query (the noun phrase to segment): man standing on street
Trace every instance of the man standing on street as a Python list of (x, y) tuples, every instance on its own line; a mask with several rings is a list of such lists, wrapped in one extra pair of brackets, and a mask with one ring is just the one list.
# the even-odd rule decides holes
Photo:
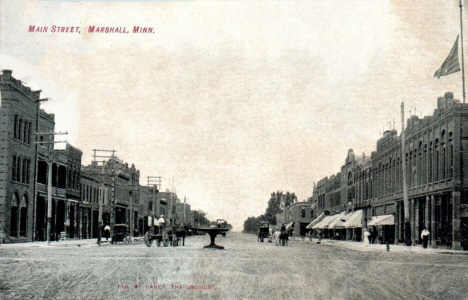
[(423, 248), (427, 248), (429, 235), (430, 234), (426, 227), (424, 227), (423, 231), (421, 233), (421, 237), (423, 241)]
[(159, 225), (158, 223), (159, 234), (162, 234), (162, 229), (164, 228), (165, 222), (164, 215), (161, 215), (161, 216), (158, 221)]

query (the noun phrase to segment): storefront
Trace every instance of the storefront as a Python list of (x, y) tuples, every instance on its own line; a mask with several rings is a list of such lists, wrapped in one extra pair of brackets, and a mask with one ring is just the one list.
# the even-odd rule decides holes
[(368, 223), (368, 227), (371, 232), (371, 238), (373, 238), (376, 243), (388, 243), (393, 244), (395, 241), (395, 218), (393, 214), (386, 215), (374, 216)]
[(362, 210), (359, 210), (355, 211), (349, 216), (347, 220), (343, 225), (343, 226), (346, 230), (347, 234), (346, 235), (347, 240), (357, 241), (361, 241), (362, 239), (362, 220), (363, 212)]

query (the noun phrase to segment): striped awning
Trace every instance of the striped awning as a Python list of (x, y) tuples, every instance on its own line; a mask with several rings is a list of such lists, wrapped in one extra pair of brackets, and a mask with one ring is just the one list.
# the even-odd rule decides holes
[(358, 210), (354, 212), (353, 212), (351, 216), (348, 219), (343, 225), (343, 227), (348, 228), (361, 228), (362, 226), (362, 215), (363, 211), (362, 210)]
[(324, 219), (325, 215), (326, 214), (322, 213), (308, 225), (307, 224), (306, 229), (311, 229), (315, 225)]
[[(333, 229), (344, 228), (343, 224), (345, 223), (349, 216), (347, 215), (345, 211), (344, 211), (340, 213), (328, 226), (329, 229)], [(349, 215), (351, 215), (350, 213)]]
[(286, 225), (286, 230), (290, 230), (294, 224), (294, 220), (293, 222), (290, 222), (290, 223)]
[(323, 220), (312, 226), (312, 229), (320, 229), (325, 227), (323, 227), (325, 224), (329, 224), (331, 220), (330, 221), (331, 216), (326, 216)]
[(314, 229), (322, 229), (329, 228), (329, 226), (335, 219), (340, 217), (342, 215), (340, 214), (336, 214), (334, 215), (325, 217), (322, 221), (312, 227)]
[(370, 226), (379, 226), (390, 225), (394, 225), (394, 216), (392, 213), (391, 215), (387, 215), (375, 216), (369, 221), (367, 225)]

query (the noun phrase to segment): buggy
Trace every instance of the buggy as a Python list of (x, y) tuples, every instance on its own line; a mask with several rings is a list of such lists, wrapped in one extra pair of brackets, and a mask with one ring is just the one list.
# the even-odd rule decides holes
[(268, 242), (271, 243), (272, 241), (272, 236), (269, 225), (270, 225), (268, 221), (260, 221), (260, 227), (258, 233), (258, 241), (260, 242), (264, 242), (264, 239), (268, 239)]
[(125, 224), (115, 224), (113, 230), (113, 235), (111, 241), (112, 244), (120, 242), (127, 243), (127, 244), (130, 243), (130, 238), (128, 228), (129, 227)]

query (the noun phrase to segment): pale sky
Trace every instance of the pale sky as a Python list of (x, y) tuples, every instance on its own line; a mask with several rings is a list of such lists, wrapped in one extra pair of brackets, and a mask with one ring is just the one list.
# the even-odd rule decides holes
[[(460, 30), (458, 0), (404, 1), (367, 0), (255, 1), (215, 1), (132, 3), (17, 1), (0, 0), (0, 69), (13, 69), (13, 75), (52, 99), (41, 107), (56, 115), (56, 131), (69, 131), (68, 141), (83, 150), (83, 164), (89, 164), (94, 148), (117, 150), (117, 156), (141, 170), (140, 184), (145, 185), (147, 176), (163, 176), (163, 189), (171, 188), (173, 176), (179, 198), (186, 196), (193, 208), (204, 210), (210, 219), (224, 218), (241, 231), (244, 219), (264, 212), (271, 192), (279, 190), (295, 192), (301, 202), (311, 195), (314, 182), (338, 172), (350, 147), (359, 155), (373, 151), (383, 129), (388, 130), (394, 120), (400, 132), (400, 103), (405, 100), (408, 117), (410, 109), (420, 115), (432, 114), (438, 97), (451, 90), (461, 100), (461, 72), (439, 79), (432, 77), (448, 54)], [(135, 26), (154, 27), (154, 34), (87, 33), (88, 26), (126, 27), (129, 31)], [(80, 26), (81, 33), (50, 33), (52, 26)], [(49, 26), (49, 33), (27, 33), (29, 25)]]

